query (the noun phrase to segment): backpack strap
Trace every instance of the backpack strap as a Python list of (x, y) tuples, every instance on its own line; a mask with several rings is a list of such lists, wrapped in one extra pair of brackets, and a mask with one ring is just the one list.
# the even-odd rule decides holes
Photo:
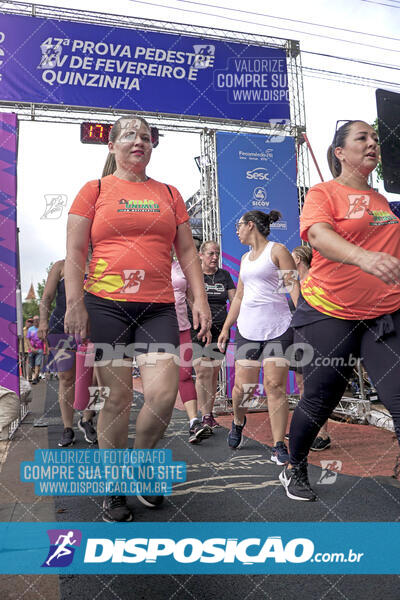
[(165, 184), (171, 196), (172, 200), (174, 200), (174, 199), (170, 186), (167, 184)]

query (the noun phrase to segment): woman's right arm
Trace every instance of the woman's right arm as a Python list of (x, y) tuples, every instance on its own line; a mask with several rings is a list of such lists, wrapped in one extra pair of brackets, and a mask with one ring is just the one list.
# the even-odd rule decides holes
[(400, 280), (400, 260), (386, 253), (369, 251), (361, 247), (346, 241), (343, 237), (336, 233), (330, 224), (321, 222), (311, 225), (307, 232), (308, 240), (312, 247), (318, 251), (323, 257), (335, 262), (353, 265), (358, 267), (365, 272), (375, 276), (383, 281), (388, 285), (399, 284)]
[(51, 304), (56, 294), (57, 287), (64, 264), (64, 260), (60, 260), (53, 265), (50, 271), (44, 288), (39, 310), (40, 312), (40, 321), (38, 329), (38, 337), (43, 340), (46, 339), (48, 331), (48, 324)]
[(239, 274), (238, 284), (235, 295), (230, 305), (230, 308), (222, 329), (218, 339), (218, 346), (221, 352), (224, 352), (226, 344), (229, 339), (229, 331), (231, 327), (236, 321), (239, 315), (244, 289), (243, 283)]
[(79, 336), (83, 339), (87, 338), (89, 333), (88, 322), (88, 316), (84, 302), (84, 293), (83, 286), (85, 270), (85, 266), (87, 257), (91, 225), (92, 223), (91, 219), (73, 214), (68, 215), (67, 232), (67, 254), (65, 262), (64, 272), (66, 292), (66, 302), (67, 308), (64, 323), (65, 332)]

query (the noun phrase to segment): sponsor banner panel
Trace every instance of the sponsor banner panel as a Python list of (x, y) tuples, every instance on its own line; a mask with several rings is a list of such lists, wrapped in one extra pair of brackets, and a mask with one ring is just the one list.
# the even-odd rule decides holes
[[(216, 132), (217, 150), (217, 171), (221, 229), (222, 267), (230, 272), (236, 284), (239, 274), (241, 257), (249, 248), (241, 244), (236, 234), (235, 225), (244, 213), (251, 210), (258, 210), (269, 213), (272, 209), (279, 211), (283, 217), (272, 225), (269, 240), (285, 244), (291, 250), (300, 243), (299, 230), (299, 214), (296, 175), (296, 158), (294, 138), (277, 135), (241, 134), (229, 132)], [(227, 367), (227, 394), (231, 396), (235, 369)], [(292, 393), (296, 389), (288, 381), (288, 391)], [(232, 328), (230, 336), (234, 336), (236, 329)], [(227, 353), (233, 352), (228, 348)]]
[(269, 239), (284, 244), (291, 250), (300, 243), (299, 230), (299, 214), (296, 175), (296, 159), (294, 139), (289, 137), (254, 134), (239, 134), (231, 132), (216, 132), (218, 187), (222, 240), (222, 246), (224, 254), (224, 268), (230, 268), (238, 273), (241, 256), (249, 249), (240, 243), (235, 230), (235, 224), (245, 212), (252, 210), (260, 210), (267, 213), (274, 209), (283, 215), (280, 220), (272, 224)]
[(121, 523), (115, 524), (70, 522), (57, 529), (56, 523), (0, 523), (0, 549), (2, 558), (0, 572), (10, 574), (79, 574), (83, 573), (120, 574), (258, 574), (266, 573), (287, 574), (399, 574), (400, 523), (209, 523)]
[(1, 179), (0, 202), (0, 329), (0, 385), (11, 390), (19, 395), (18, 356), (18, 342), (16, 326), (17, 317), (16, 308), (17, 252), (16, 201), (17, 180), (16, 176), (17, 154), (17, 114), (1, 113), (0, 118), (0, 173)]
[(0, 24), (0, 96), (3, 100), (117, 109), (258, 122), (266, 122), (272, 119), (290, 119), (290, 113), (286, 54), (282, 49), (180, 35), (46, 19), (35, 17), (2, 14)]

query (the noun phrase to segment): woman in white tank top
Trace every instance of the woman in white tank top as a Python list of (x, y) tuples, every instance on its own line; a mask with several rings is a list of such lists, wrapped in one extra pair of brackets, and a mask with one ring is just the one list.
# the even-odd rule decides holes
[(299, 288), (295, 263), (288, 249), (280, 243), (269, 242), (267, 238), (270, 232), (270, 224), (282, 217), (278, 211), (272, 211), (268, 214), (257, 210), (245, 213), (237, 224), (237, 234), (242, 244), (251, 246), (251, 250), (242, 257), (239, 279), (236, 294), (218, 340), (219, 348), (223, 350), (229, 338), (229, 328), (237, 321), (235, 364), (235, 382), (232, 395), (234, 414), (231, 431), (228, 438), (230, 448), (239, 448), (242, 442), (242, 432), (246, 422), (246, 409), (240, 405), (252, 397), (258, 384), (261, 365), (264, 369), (264, 386), (267, 396), (269, 415), (273, 439), (273, 446), (271, 460), (280, 465), (285, 464), (289, 458), (284, 441), (288, 417), (288, 404), (286, 394), (286, 386), (293, 335), (290, 325), (291, 315), (285, 292), (289, 292), (296, 306), (299, 294)]

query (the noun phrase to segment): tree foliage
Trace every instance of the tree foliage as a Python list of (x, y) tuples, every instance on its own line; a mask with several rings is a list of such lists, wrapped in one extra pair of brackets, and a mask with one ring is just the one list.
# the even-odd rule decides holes
[[(47, 274), (46, 278), (43, 278), (42, 281), (37, 284), (36, 290), (36, 294), (37, 298), (22, 303), (23, 317), (23, 323), (25, 324), (26, 319), (31, 318), (36, 315), (39, 315), (39, 310), (40, 302), (42, 298), (44, 290), (48, 275), (54, 263), (52, 261), (46, 270)], [(55, 306), (55, 297), (51, 304), (50, 309), (50, 313), (54, 310)]]
[[(377, 176), (377, 180), (378, 182), (383, 180), (383, 175), (382, 164), (381, 159), (378, 163), (375, 171)], [(378, 135), (379, 137), (378, 122), (378, 117), (371, 126), (374, 128)]]

